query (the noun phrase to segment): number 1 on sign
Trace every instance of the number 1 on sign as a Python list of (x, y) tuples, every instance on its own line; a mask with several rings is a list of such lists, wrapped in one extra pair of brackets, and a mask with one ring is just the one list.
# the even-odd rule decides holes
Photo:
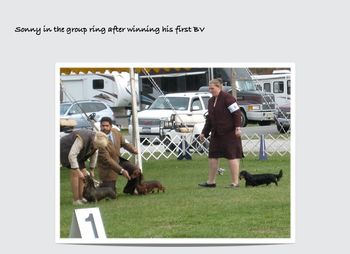
[(101, 216), (99, 208), (95, 207), (96, 208), (87, 208), (75, 209), (73, 214), (71, 227), (70, 232), (70, 238), (74, 238), (95, 239), (106, 238), (106, 236)]
[(96, 226), (93, 215), (92, 213), (89, 213), (89, 216), (84, 220), (87, 222), (91, 222), (91, 224), (94, 234), (95, 238), (98, 238), (98, 235)]

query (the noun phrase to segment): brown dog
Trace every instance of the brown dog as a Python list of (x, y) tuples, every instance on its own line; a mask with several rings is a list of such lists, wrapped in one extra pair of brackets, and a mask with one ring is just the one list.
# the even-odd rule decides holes
[(140, 185), (139, 183), (136, 187), (137, 192), (139, 195), (143, 195), (147, 194), (147, 190), (146, 185), (141, 183)]
[(150, 180), (152, 181), (144, 181), (143, 180), (142, 185), (144, 185), (145, 189), (146, 189), (147, 193), (150, 193), (151, 191), (153, 194), (156, 188), (158, 193), (159, 193), (159, 191), (165, 192), (165, 188), (159, 181), (155, 180)]
[(137, 180), (138, 182), (136, 188), (138, 194), (140, 195), (144, 195), (151, 192), (154, 193), (155, 189), (157, 189), (158, 194), (160, 190), (164, 192), (165, 192), (165, 188), (159, 181), (155, 180), (147, 181), (143, 181), (144, 178), (142, 173), (140, 172), (136, 172), (137, 176), (138, 176)]

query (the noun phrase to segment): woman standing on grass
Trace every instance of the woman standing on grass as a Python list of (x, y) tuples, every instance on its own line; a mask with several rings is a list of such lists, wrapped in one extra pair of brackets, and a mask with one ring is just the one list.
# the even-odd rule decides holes
[(242, 158), (243, 152), (241, 138), (241, 112), (235, 98), (231, 95), (223, 91), (222, 90), (222, 79), (214, 79), (209, 82), (209, 91), (213, 96), (209, 99), (208, 106), (208, 114), (205, 125), (200, 136), (201, 141), (211, 133), (211, 137), (209, 149), (209, 172), (207, 181), (198, 185), (202, 187), (216, 187), (216, 174), (219, 167), (219, 158), (224, 158), (228, 159), (231, 173), (231, 184), (226, 187), (235, 188), (239, 187), (239, 159)]

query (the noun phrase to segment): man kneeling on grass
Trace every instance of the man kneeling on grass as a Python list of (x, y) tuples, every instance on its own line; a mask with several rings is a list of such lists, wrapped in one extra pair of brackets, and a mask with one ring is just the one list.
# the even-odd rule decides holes
[(111, 118), (107, 117), (103, 117), (100, 121), (100, 127), (101, 131), (107, 135), (108, 139), (108, 144), (105, 148), (99, 149), (98, 158), (98, 165), (99, 175), (102, 182), (100, 186), (103, 187), (111, 187), (116, 193), (116, 181), (118, 175), (122, 175), (129, 180), (124, 188), (123, 192), (129, 194), (134, 194), (135, 189), (138, 181), (137, 181), (139, 176), (137, 176), (132, 179), (131, 175), (135, 175), (134, 172), (140, 172), (140, 169), (127, 160), (121, 157), (120, 148), (122, 147), (131, 153), (136, 154), (138, 153), (137, 149), (131, 144), (126, 142), (125, 138), (122, 135), (117, 129), (112, 128), (112, 122)]

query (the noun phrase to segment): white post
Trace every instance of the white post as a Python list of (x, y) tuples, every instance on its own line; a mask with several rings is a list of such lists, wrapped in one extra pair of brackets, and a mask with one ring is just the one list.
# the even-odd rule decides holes
[(142, 172), (142, 161), (140, 140), (139, 129), (138, 119), (137, 112), (137, 99), (135, 83), (135, 75), (134, 68), (130, 68), (130, 83), (131, 87), (132, 103), (132, 118), (133, 138), (133, 142), (134, 146), (138, 149), (138, 153), (136, 157), (135, 158), (135, 162), (141, 170)]
[(185, 135), (181, 135), (182, 143), (182, 154), (185, 158), (186, 154), (186, 145), (185, 141), (186, 137)]
[(213, 68), (209, 68), (210, 72), (210, 75), (209, 80), (215, 79), (214, 78), (214, 72)]

